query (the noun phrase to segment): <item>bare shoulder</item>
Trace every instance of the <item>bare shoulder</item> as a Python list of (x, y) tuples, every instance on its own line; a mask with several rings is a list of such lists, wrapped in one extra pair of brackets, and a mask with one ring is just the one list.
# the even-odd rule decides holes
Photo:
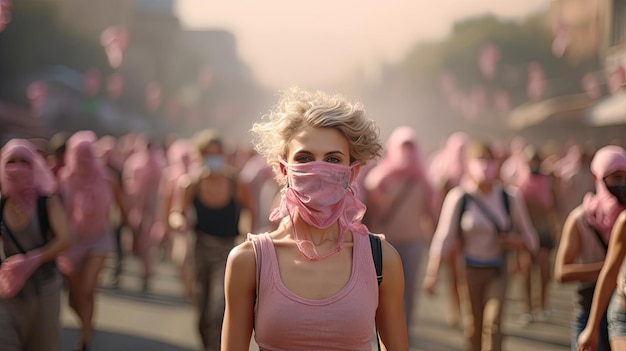
[(235, 269), (239, 272), (243, 269), (248, 269), (256, 267), (256, 258), (254, 250), (253, 242), (250, 240), (246, 240), (233, 248), (230, 252), (228, 258), (229, 265)]
[(397, 265), (401, 265), (401, 260), (399, 255), (396, 249), (387, 241), (383, 238), (381, 238), (382, 244), (383, 263), (383, 267), (391, 265), (392, 267)]

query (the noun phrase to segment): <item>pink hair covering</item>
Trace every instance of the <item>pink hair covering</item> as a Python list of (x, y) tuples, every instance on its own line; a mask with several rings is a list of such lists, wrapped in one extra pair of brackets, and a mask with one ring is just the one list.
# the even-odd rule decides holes
[(109, 210), (112, 200), (108, 174), (105, 166), (96, 149), (96, 134), (91, 131), (78, 131), (67, 140), (66, 165), (60, 172), (61, 189), (66, 206), (70, 225), (76, 234), (80, 235), (100, 233), (108, 224), (109, 218)]
[(449, 136), (444, 147), (434, 155), (430, 164), (428, 173), (431, 183), (439, 185), (444, 180), (452, 187), (460, 185), (466, 170), (466, 160), (465, 149), (470, 138), (464, 132), (456, 132)]
[(129, 214), (129, 220), (133, 226), (138, 227), (143, 220), (143, 215), (144, 199), (155, 194), (148, 194), (157, 189), (160, 182), (163, 171), (167, 164), (165, 156), (162, 150), (155, 145), (151, 144), (143, 138), (138, 138), (136, 141), (138, 149), (125, 161), (123, 171), (125, 180), (123, 185), (125, 192), (133, 198)]
[(518, 186), (523, 179), (523, 178), (529, 171), (527, 163), (523, 154), (523, 151), (527, 143), (523, 137), (517, 136), (511, 140), (510, 148), (511, 152), (509, 157), (503, 162), (500, 173), (502, 180), (506, 183)]
[(183, 175), (190, 173), (193, 167), (192, 161), (192, 147), (190, 141), (183, 139), (178, 139), (169, 146), (167, 153), (167, 160), (170, 180), (177, 181)]
[(554, 200), (552, 196), (552, 181), (550, 176), (544, 174), (532, 175), (529, 169), (525, 173), (521, 175), (521, 180), (519, 184), (518, 189), (524, 199), (528, 203), (537, 204), (543, 208), (548, 209), (554, 206)]
[(590, 193), (586, 194), (583, 200), (583, 205), (585, 213), (585, 219), (589, 225), (599, 231), (607, 242), (611, 232), (612, 227), (618, 216), (626, 207), (620, 204), (616, 198), (609, 192), (604, 182), (604, 178), (617, 171), (626, 171), (626, 151), (619, 146), (609, 145), (598, 150), (594, 156), (591, 165), (591, 170), (595, 178), (596, 190), (596, 195)]
[(373, 189), (381, 186), (383, 182), (392, 182), (400, 180), (413, 179), (417, 181), (425, 180), (424, 168), (417, 141), (416, 140), (414, 130), (406, 126), (402, 126), (395, 129), (390, 136), (386, 143), (386, 153), (384, 157), (377, 166), (370, 171), (364, 181), (366, 188)]
[[(36, 150), (33, 144), (24, 139), (12, 139), (2, 149), (0, 156), (0, 184), (3, 195), (19, 203), (29, 215), (33, 215), (36, 204), (36, 200), (39, 195), (48, 196), (54, 193), (58, 189), (54, 176), (47, 166), (44, 159)], [(17, 163), (8, 163), (13, 159), (20, 158), (29, 162), (31, 164)]]

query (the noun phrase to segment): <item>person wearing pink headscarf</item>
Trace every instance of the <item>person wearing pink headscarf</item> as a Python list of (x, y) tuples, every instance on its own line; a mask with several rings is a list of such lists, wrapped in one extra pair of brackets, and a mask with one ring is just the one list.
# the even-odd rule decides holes
[[(519, 166), (516, 179), (516, 185), (519, 192), (526, 204), (531, 221), (537, 232), (539, 241), (539, 250), (534, 256), (524, 249), (517, 252), (518, 264), (524, 279), (527, 307), (527, 311), (520, 316), (520, 322), (529, 323), (535, 320), (544, 321), (548, 318), (550, 313), (547, 306), (548, 285), (551, 279), (550, 258), (556, 242), (557, 218), (555, 192), (554, 187), (555, 183), (553, 175), (546, 170), (543, 154), (533, 145), (527, 145), (521, 153), (523, 164)], [(538, 284), (539, 292), (539, 307), (535, 308), (532, 297)], [(536, 285), (533, 277), (533, 269), (535, 265), (539, 270), (540, 278)]]
[[(579, 286), (576, 291), (577, 299), (574, 311), (572, 327), (572, 350), (581, 350), (581, 343), (577, 341), (586, 323), (587, 335), (591, 324), (596, 332), (592, 347), (597, 350), (608, 350), (608, 332), (605, 319), (601, 321), (606, 310), (605, 304), (597, 317), (591, 317), (593, 296), (600, 285), (599, 275), (603, 266), (608, 264), (607, 248), (613, 241), (611, 233), (618, 217), (626, 208), (626, 202), (623, 196), (623, 188), (626, 183), (626, 151), (620, 147), (611, 145), (598, 149), (591, 162), (591, 170), (595, 184), (595, 193), (588, 193), (584, 198), (582, 204), (571, 211), (564, 225), (555, 261), (555, 278), (561, 282), (577, 282)], [(613, 285), (608, 287), (611, 294), (615, 286), (615, 279)], [(591, 347), (590, 340), (586, 340), (583, 344)], [(603, 336), (600, 339), (597, 333)]]
[(416, 297), (415, 288), (419, 267), (419, 263), (432, 235), (436, 219), (436, 212), (432, 205), (433, 190), (425, 175), (425, 168), (422, 161), (414, 130), (409, 127), (403, 126), (395, 129), (391, 134), (386, 144), (386, 153), (380, 162), (369, 172), (364, 180), (364, 189), (367, 194), (368, 227), (372, 232), (381, 233), (386, 233), (386, 238), (396, 249), (400, 255), (404, 269), (405, 288), (404, 297), (405, 316), (409, 330)]
[(60, 324), (59, 320), (61, 280), (53, 260), (69, 245), (67, 216), (59, 199), (55, 194), (56, 183), (52, 174), (32, 144), (24, 139), (13, 139), (3, 147), (0, 156), (0, 185), (2, 192), (0, 219), (0, 239), (6, 259), (0, 265), (0, 344), (2, 349), (11, 351), (32, 350), (54, 351), (60, 348)]
[[(613, 205), (610, 210), (609, 206), (594, 202), (591, 198), (586, 202), (591, 210), (588, 219), (593, 218), (593, 223), (601, 228), (601, 232), (606, 232), (610, 222), (615, 216), (616, 208), (621, 208), (622, 210), (614, 221), (609, 240), (607, 254), (599, 274), (594, 293), (588, 320), (584, 330), (580, 334), (578, 338), (578, 351), (593, 350), (599, 339), (599, 330), (605, 310), (608, 327), (608, 337), (610, 341), (611, 351), (626, 351), (626, 270), (624, 262), (626, 255), (626, 247), (624, 243), (626, 239), (626, 194), (626, 160), (617, 167), (613, 162), (609, 163), (614, 171), (604, 178), (605, 185), (608, 191), (612, 196), (598, 194), (598, 200), (602, 202), (602, 198), (610, 199), (610, 203), (618, 202), (620, 206)], [(599, 215), (601, 206), (605, 208), (604, 215)]]
[(142, 288), (145, 293), (149, 290), (149, 281), (152, 274), (153, 264), (152, 254), (156, 243), (156, 239), (162, 236), (162, 231), (166, 229), (159, 220), (160, 210), (162, 200), (159, 192), (164, 169), (167, 163), (163, 149), (154, 142), (142, 137), (138, 137), (135, 142), (135, 152), (128, 157), (123, 166), (123, 184), (124, 192), (128, 200), (128, 220), (133, 233), (133, 252), (141, 258), (143, 265), (143, 284)]
[(192, 153), (192, 146), (190, 141), (186, 139), (181, 138), (173, 141), (169, 146), (166, 153), (168, 165), (164, 170), (161, 182), (162, 206), (159, 220), (166, 229), (161, 232), (164, 236), (163, 238), (157, 238), (157, 240), (164, 249), (172, 251), (165, 254), (170, 255), (179, 270), (180, 277), (184, 288), (190, 299), (192, 296), (192, 285), (191, 258), (188, 252), (191, 234), (190, 231), (178, 230), (172, 230), (168, 224), (169, 214), (174, 207), (175, 200), (180, 197), (180, 190), (179, 183), (182, 178), (197, 171), (198, 166), (194, 160)]
[(114, 179), (109, 173), (96, 147), (97, 136), (91, 131), (80, 131), (73, 134), (67, 141), (66, 164), (59, 174), (60, 192), (69, 217), (69, 224), (72, 237), (72, 245), (58, 260), (60, 270), (68, 278), (70, 293), (70, 305), (75, 311), (81, 323), (81, 333), (76, 345), (76, 350), (87, 350), (93, 331), (93, 323), (95, 292), (101, 270), (113, 244), (112, 228), (110, 222), (110, 209), (114, 201), (121, 203), (120, 193), (114, 190)]
[[(434, 153), (428, 167), (428, 178), (433, 186), (435, 191), (433, 200), (435, 208), (440, 211), (444, 199), (448, 192), (453, 188), (460, 185), (465, 175), (466, 165), (466, 148), (469, 141), (469, 136), (463, 132), (455, 132), (448, 137), (444, 146), (442, 149)], [(448, 298), (449, 308), (447, 316), (447, 323), (452, 326), (457, 326), (460, 321), (461, 312), (460, 307), (459, 282), (460, 278), (459, 255), (458, 248), (453, 248), (447, 257), (445, 263), (447, 269), (449, 284)]]
[(520, 196), (503, 185), (499, 179), (500, 160), (496, 158), (488, 143), (482, 142), (472, 142), (467, 149), (467, 178), (462, 181), (461, 185), (450, 190), (445, 198), (430, 248), (428, 262), (423, 287), (429, 295), (434, 294), (441, 262), (454, 247), (460, 247), (463, 269), (463, 278), (461, 301), (468, 319), (465, 324), (466, 350), (473, 351), (482, 351), (485, 342), (491, 351), (501, 351), (505, 334), (502, 328), (502, 320), (509, 277), (507, 264), (509, 251), (523, 249), (534, 253), (538, 250), (537, 234), (530, 221), (524, 201)]

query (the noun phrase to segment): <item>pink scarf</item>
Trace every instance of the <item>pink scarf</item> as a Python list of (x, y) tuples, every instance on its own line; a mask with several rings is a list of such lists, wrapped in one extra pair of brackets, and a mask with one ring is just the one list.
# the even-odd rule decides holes
[(387, 182), (394, 182), (403, 181), (410, 179), (419, 182), (426, 179), (425, 174), (425, 170), (413, 129), (403, 126), (395, 129), (390, 136), (386, 144), (386, 153), (384, 157), (377, 166), (370, 171), (365, 179), (365, 186), (369, 189), (375, 189)]
[[(36, 151), (34, 145), (25, 139), (13, 139), (4, 146), (0, 154), (0, 186), (3, 196), (10, 198), (18, 204), (30, 215), (34, 213), (36, 205), (36, 200), (39, 195), (48, 196), (52, 194), (56, 191), (57, 185), (53, 175), (46, 165), (45, 161)], [(18, 158), (27, 162), (10, 162)]]
[(66, 165), (61, 171), (60, 176), (64, 201), (66, 205), (70, 225), (76, 234), (83, 235), (92, 233), (97, 234), (102, 230), (107, 227), (109, 219), (109, 210), (112, 200), (112, 195), (107, 171), (103, 161), (96, 151), (96, 135), (91, 131), (80, 131), (68, 138), (66, 156)]
[(612, 228), (618, 216), (626, 207), (622, 206), (618, 201), (608, 190), (604, 182), (604, 178), (617, 171), (626, 171), (626, 153), (623, 148), (613, 145), (609, 145), (598, 150), (594, 156), (591, 165), (591, 170), (595, 178), (596, 190), (596, 194), (589, 193), (584, 196), (583, 204), (585, 215), (585, 219), (589, 225), (599, 231), (607, 243), (610, 236)]

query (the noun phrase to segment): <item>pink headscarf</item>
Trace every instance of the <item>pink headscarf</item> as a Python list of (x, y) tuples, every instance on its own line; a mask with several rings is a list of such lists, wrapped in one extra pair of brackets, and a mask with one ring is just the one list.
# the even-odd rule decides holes
[(466, 167), (466, 160), (465, 149), (470, 138), (463, 132), (456, 132), (449, 136), (444, 147), (434, 155), (430, 164), (428, 173), (431, 184), (437, 184), (438, 187), (442, 181), (447, 182), (450, 187), (452, 187), (460, 185), (465, 173)]
[(537, 204), (546, 209), (554, 207), (554, 200), (552, 194), (552, 182), (550, 176), (544, 174), (532, 175), (529, 170), (527, 173), (521, 176), (521, 180), (518, 189), (527, 203)]
[(108, 225), (109, 217), (109, 210), (112, 200), (112, 195), (107, 171), (102, 159), (98, 154), (96, 148), (97, 136), (91, 131), (78, 131), (67, 140), (66, 165), (60, 172), (61, 188), (68, 215), (71, 228), (78, 234), (98, 233)]
[(183, 175), (187, 174), (192, 171), (192, 147), (190, 141), (183, 139), (178, 139), (170, 145), (167, 151), (167, 159), (169, 175), (170, 180), (176, 181)]
[[(26, 210), (29, 215), (33, 215), (36, 205), (36, 200), (39, 195), (48, 196), (54, 193), (57, 189), (57, 185), (53, 175), (47, 166), (44, 159), (37, 152), (33, 144), (24, 139), (12, 139), (2, 149), (0, 156), (0, 185), (3, 196), (11, 198), (21, 205)], [(19, 158), (29, 161), (29, 164), (17, 163), (9, 163), (12, 159)]]
[(620, 204), (616, 198), (609, 192), (604, 182), (604, 178), (617, 171), (626, 171), (626, 152), (623, 148), (614, 145), (610, 145), (602, 148), (597, 151), (591, 163), (591, 170), (595, 178), (596, 190), (596, 195), (590, 193), (586, 194), (583, 201), (583, 205), (585, 212), (585, 219), (589, 225), (599, 231), (607, 242), (611, 232), (612, 227), (618, 216), (626, 207)]
[(159, 182), (163, 171), (167, 164), (167, 161), (162, 149), (142, 138), (138, 138), (136, 141), (137, 150), (128, 157), (124, 164), (124, 168), (123, 173), (128, 176), (124, 184), (125, 189), (128, 194), (138, 194), (143, 193), (144, 189), (151, 188), (151, 184), (155, 182)]
[(370, 171), (364, 181), (366, 188), (371, 189), (377, 188), (384, 182), (411, 179), (420, 181), (425, 179), (423, 163), (413, 129), (407, 126), (403, 126), (395, 129), (386, 142), (386, 153), (384, 157), (377, 166)]

